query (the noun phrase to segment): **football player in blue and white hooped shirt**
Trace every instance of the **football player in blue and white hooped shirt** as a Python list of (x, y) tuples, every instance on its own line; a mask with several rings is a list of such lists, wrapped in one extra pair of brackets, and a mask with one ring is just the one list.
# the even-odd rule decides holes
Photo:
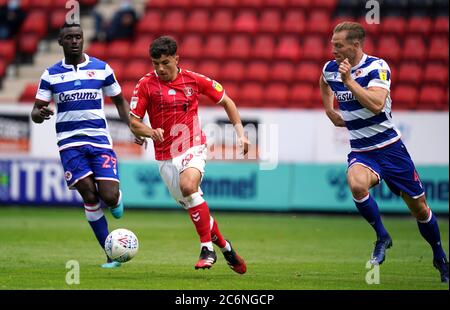
[[(364, 54), (362, 49), (365, 36), (364, 28), (360, 24), (351, 22), (343, 22), (335, 27), (332, 38), (332, 50), (335, 60), (326, 63), (320, 81), (321, 96), (327, 115), (335, 126), (345, 127), (349, 130), (351, 151), (348, 157), (347, 180), (357, 208), (361, 214), (372, 226), (376, 232), (377, 238), (371, 260), (372, 264), (380, 264), (384, 261), (386, 249), (392, 246), (392, 240), (382, 223), (376, 201), (370, 196), (369, 189), (384, 180), (392, 192), (401, 196), (417, 220), (420, 233), (433, 249), (433, 264), (439, 270), (442, 282), (448, 282), (448, 262), (441, 244), (440, 234), (437, 221), (427, 204), (423, 186), (410, 156), (401, 139), (401, 134), (392, 122), (390, 90), (391, 74), (389, 66), (384, 60)], [(340, 113), (333, 109), (334, 97), (337, 97)]]
[[(121, 92), (121, 88), (116, 79), (110, 66), (102, 61), (83, 53), (83, 33), (79, 24), (65, 24), (60, 31), (58, 42), (63, 48), (65, 58), (61, 61), (45, 70), (41, 78), (39, 88), (36, 95), (36, 100), (31, 115), (34, 123), (41, 123), (55, 113), (48, 105), (53, 98), (56, 106), (56, 130), (59, 150), (67, 184), (70, 189), (77, 189), (83, 199), (86, 216), (102, 248), (104, 248), (105, 240), (109, 232), (106, 219), (101, 208), (100, 199), (109, 207), (113, 216), (119, 219), (123, 214), (122, 194), (119, 188), (119, 177), (117, 167), (117, 157), (112, 148), (112, 144), (103, 107), (103, 94), (111, 97), (118, 110), (120, 117), (125, 123), (129, 124), (129, 105), (123, 97)], [(109, 260), (101, 266), (105, 268), (120, 267), (120, 263)], [(136, 138), (136, 143), (143, 144), (144, 140)]]

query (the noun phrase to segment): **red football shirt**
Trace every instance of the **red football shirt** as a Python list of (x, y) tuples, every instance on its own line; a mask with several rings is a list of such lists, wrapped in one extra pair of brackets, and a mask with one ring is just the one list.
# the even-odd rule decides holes
[(188, 70), (180, 69), (175, 81), (167, 82), (161, 80), (155, 72), (149, 73), (138, 82), (135, 88), (130, 104), (130, 111), (133, 115), (142, 119), (148, 112), (152, 129), (160, 128), (164, 130), (164, 142), (154, 142), (156, 160), (167, 160), (180, 155), (186, 151), (191, 147), (206, 143), (206, 138), (200, 127), (198, 117), (198, 99), (200, 94), (204, 94), (212, 100), (217, 103), (223, 99), (225, 92), (222, 86), (217, 82), (197, 73)]

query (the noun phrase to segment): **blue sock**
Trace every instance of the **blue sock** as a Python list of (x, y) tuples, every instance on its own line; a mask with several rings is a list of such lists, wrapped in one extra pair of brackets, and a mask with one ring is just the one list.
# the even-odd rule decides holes
[(85, 203), (84, 205), (86, 217), (102, 249), (104, 248), (105, 241), (109, 233), (108, 230), (108, 225), (102, 209), (100, 203), (94, 204), (89, 204)]
[(102, 217), (95, 221), (88, 221), (101, 247), (104, 248), (105, 241), (109, 233), (108, 230), (108, 225), (105, 216), (102, 216)]
[(435, 260), (441, 260), (447, 257), (442, 247), (439, 228), (437, 220), (430, 210), (430, 214), (431, 216), (427, 222), (421, 222), (417, 221), (419, 230), (424, 239), (429, 243), (432, 248), (433, 254)]
[(382, 222), (377, 203), (371, 196), (369, 193), (364, 199), (358, 200), (354, 199), (355, 204), (360, 213), (366, 220), (374, 229), (376, 233), (378, 239), (383, 238), (388, 236), (388, 233), (385, 228)]

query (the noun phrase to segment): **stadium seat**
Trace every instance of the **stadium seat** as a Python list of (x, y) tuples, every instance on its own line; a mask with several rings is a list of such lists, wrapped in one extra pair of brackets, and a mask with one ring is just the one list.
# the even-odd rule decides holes
[(209, 29), (209, 15), (207, 10), (202, 9), (199, 9), (192, 11), (189, 15), (186, 22), (186, 32), (191, 33), (195, 32), (200, 33), (204, 33), (208, 31)]
[(166, 33), (180, 33), (185, 31), (185, 12), (181, 10), (169, 10), (162, 20), (161, 31), (161, 32)]
[(373, 41), (370, 37), (368, 38), (366, 37), (363, 44), (363, 51), (368, 55), (374, 55), (375, 51), (375, 45)]
[(283, 59), (287, 60), (296, 61), (300, 59), (301, 52), (300, 47), (298, 40), (296, 36), (285, 36), (281, 37), (278, 45), (275, 50), (275, 57), (278, 59)]
[(293, 81), (294, 75), (294, 67), (293, 63), (285, 61), (281, 61), (283, 62), (277, 62), (271, 66), (271, 75), (270, 77), (271, 81), (288, 83)]
[(319, 78), (322, 74), (321, 69), (324, 64), (320, 64), (312, 62), (301, 62), (297, 67), (295, 71), (295, 75), (294, 79), (302, 84), (307, 83), (315, 85), (319, 82)]
[(228, 33), (232, 31), (233, 27), (233, 13), (231, 10), (225, 9), (220, 9), (216, 11), (212, 14), (211, 20), (210, 27), (209, 31), (213, 33)]
[(189, 35), (184, 36), (184, 38), (181, 43), (179, 49), (179, 53), (182, 57), (189, 58), (193, 58), (195, 59), (201, 56), (203, 47), (202, 43), (202, 39), (200, 35), (189, 34)]
[(398, 42), (397, 38), (394, 36), (384, 36), (386, 37), (381, 37), (378, 42), (378, 48), (376, 52), (376, 55), (381, 58), (385, 59), (388, 63), (388, 64), (392, 65), (396, 63), (400, 60), (402, 51)]
[(240, 0), (239, 3), (239, 7), (242, 8), (257, 9), (261, 7), (263, 3), (263, 0)]
[(47, 25), (47, 17), (44, 11), (31, 11), (27, 16), (20, 29), (20, 34), (27, 36), (33, 34), (39, 39), (43, 38), (47, 33), (48, 28)]
[(438, 37), (432, 37), (431, 41), (428, 48), (428, 60), (431, 61), (440, 61), (446, 63), (448, 63), (449, 52), (448, 37), (440, 36), (436, 36)]
[(323, 9), (331, 13), (336, 8), (338, 1), (339, 0), (313, 0), (311, 4), (312, 7), (315, 8)]
[(313, 10), (309, 15), (308, 21), (306, 25), (306, 30), (308, 34), (316, 34), (324, 36), (329, 36), (330, 34), (331, 27), (330, 22), (330, 13), (324, 10)]
[(434, 35), (447, 35), (448, 37), (449, 31), (449, 17), (447, 16), (438, 16), (434, 21), (434, 23), (432, 29)]
[(258, 36), (255, 40), (254, 45), (251, 51), (252, 54), (252, 58), (256, 59), (267, 60), (271, 60), (273, 57), (275, 50), (275, 45), (273, 37), (269, 35), (263, 35), (262, 36)]
[(22, 93), (19, 98), (19, 102), (34, 102), (37, 91), (39, 85), (36, 83), (30, 83), (26, 85)]
[(406, 21), (403, 17), (391, 16), (387, 16), (389, 17), (384, 18), (382, 23), (380, 24), (381, 28), (381, 33), (385, 35), (393, 35), (398, 36), (400, 37), (404, 35), (406, 31), (407, 22)]
[(403, 84), (399, 84), (392, 89), (392, 108), (401, 110), (405, 109), (409, 110), (410, 109), (415, 109), (417, 105), (418, 92), (416, 87), (409, 85)]
[[(59, 10), (53, 10), (53, 11), (50, 16), (49, 26), (50, 30), (55, 31), (56, 31), (64, 25), (67, 12), (65, 9), (57, 9)], [(66, 7), (64, 6), (62, 6), (62, 8)]]
[(148, 35), (139, 35), (137, 39), (131, 45), (129, 50), (130, 56), (134, 59), (140, 59), (148, 61), (150, 59), (149, 52), (149, 48), (154, 38), (152, 36)]
[(273, 106), (278, 107), (286, 106), (288, 104), (288, 100), (289, 90), (286, 84), (282, 83), (270, 83), (265, 89), (265, 97), (268, 102)]
[(1, 82), (2, 78), (6, 75), (7, 63), (6, 61), (1, 58), (0, 59), (0, 89), (1, 87)]
[(115, 59), (128, 59), (130, 55), (130, 51), (131, 45), (128, 41), (117, 40), (108, 44), (107, 49), (107, 58), (108, 60)]
[(264, 82), (268, 81), (269, 77), (269, 65), (264, 61), (252, 61), (248, 66), (246, 74), (246, 80), (251, 81)]
[(288, 99), (291, 107), (302, 108), (311, 108), (313, 105), (312, 99), (313, 91), (313, 87), (309, 84), (297, 84), (290, 90)]
[(242, 89), (242, 85), (238, 85), (237, 83), (229, 82), (224, 82), (226, 83), (221, 83), (227, 95), (234, 100), (237, 105), (241, 105), (240, 98), (241, 93), (242, 95), (241, 87)]
[(149, 11), (140, 19), (137, 25), (136, 29), (136, 33), (137, 35), (144, 34), (153, 35), (160, 32), (160, 25), (162, 24), (161, 15), (159, 12), (151, 11)]
[(255, 34), (258, 30), (258, 21), (255, 12), (251, 10), (245, 10), (243, 11), (238, 13), (238, 14), (234, 22), (233, 31), (236, 33)]
[(238, 59), (244, 59), (248, 58), (250, 54), (251, 46), (249, 39), (250, 38), (245, 35), (237, 35), (231, 37), (228, 49), (228, 57)]
[(266, 8), (273, 8), (277, 9), (280, 8), (282, 9), (287, 7), (289, 0), (264, 0), (263, 2), (263, 6)]
[(317, 86), (313, 89), (311, 97), (312, 107), (312, 108), (317, 109), (323, 109), (323, 105), (320, 91), (319, 86)]
[(147, 1), (146, 8), (147, 11), (153, 11), (156, 9), (163, 9), (169, 6), (169, 1), (171, 0), (150, 0), (152, 1)]
[(311, 61), (323, 62), (327, 58), (331, 58), (331, 53), (327, 53), (325, 48), (324, 41), (321, 36), (307, 36), (303, 42), (302, 53), (302, 60)]
[(187, 59), (181, 58), (179, 64), (179, 65), (182, 69), (189, 70), (195, 72), (199, 72), (196, 61), (191, 59)]
[(9, 40), (0, 40), (0, 59), (2, 59), (9, 63), (10, 62), (12, 62), (15, 56), (16, 50), (16, 44), (15, 40), (11, 39)]
[(215, 59), (220, 59), (224, 58), (227, 50), (226, 40), (225, 36), (221, 35), (211, 35), (207, 37), (205, 47), (204, 45), (203, 56), (201, 57)]
[(261, 84), (259, 83), (249, 82), (251, 83), (245, 83), (239, 91), (240, 94), (239, 99), (241, 103), (240, 105), (247, 106), (249, 106), (260, 107), (264, 105), (263, 100), (268, 100), (267, 96), (264, 96), (264, 90)]
[(132, 96), (136, 85), (137, 84), (137, 80), (136, 82), (128, 81), (130, 82), (125, 82), (121, 84), (122, 92), (124, 98), (129, 102), (130, 102)]
[(37, 35), (33, 34), (24, 34), (19, 37), (18, 46), (18, 50), (23, 54), (25, 54), (31, 56), (35, 54), (36, 53), (39, 41), (39, 37)]
[(419, 35), (425, 37), (429, 35), (431, 33), (432, 29), (432, 21), (429, 17), (421, 16), (414, 16), (409, 19), (407, 26), (407, 32), (411, 35)]
[(304, 33), (305, 31), (306, 26), (305, 15), (303, 11), (295, 10), (291, 10), (287, 12), (286, 13), (285, 17), (283, 20), (281, 27), (283, 33), (290, 34), (294, 34), (299, 35)]
[[(422, 72), (422, 68), (419, 64), (415, 63), (408, 63), (406, 62), (401, 64), (397, 75), (397, 82), (399, 82), (403, 84), (407, 83), (408, 84), (412, 84), (412, 86), (418, 86), (422, 81), (423, 77)], [(394, 72), (394, 76), (395, 76), (395, 72), (391, 67), (391, 72)]]
[(224, 79), (223, 78), (220, 72), (221, 72), (221, 65), (218, 61), (208, 60), (206, 61), (201, 61), (197, 68), (198, 72), (212, 79), (221, 81)]
[(222, 80), (226, 81), (230, 81), (239, 82), (243, 80), (245, 76), (245, 68), (242, 62), (240, 61), (227, 61), (223, 66), (221, 70), (220, 77)]
[(366, 37), (369, 37), (373, 39), (377, 39), (382, 30), (382, 28), (381, 24), (368, 24), (366, 21), (365, 15), (361, 17), (356, 20), (363, 26), (366, 32)]
[(215, 6), (219, 8), (225, 8), (236, 9), (240, 7), (240, 0), (218, 0), (215, 2)]
[(288, 6), (292, 8), (300, 8), (305, 9), (309, 8), (311, 3), (315, 1), (312, 0), (288, 0)]
[(123, 81), (127, 81), (136, 83), (138, 80), (148, 73), (154, 70), (153, 69), (147, 62), (140, 60), (135, 60), (125, 64), (123, 72)]
[(422, 109), (441, 110), (448, 109), (448, 96), (447, 98), (445, 92), (442, 87), (434, 86), (425, 86), (420, 90), (419, 101)]
[(107, 44), (102, 42), (92, 42), (88, 47), (86, 53), (91, 56), (95, 57), (99, 59), (106, 60), (107, 52)]
[(430, 63), (426, 66), (425, 70), (424, 79), (424, 83), (431, 84), (436, 84), (443, 87), (448, 86), (448, 67), (444, 65), (440, 64), (436, 64)]
[(264, 10), (261, 15), (260, 19), (259, 20), (259, 33), (275, 33), (275, 34), (279, 32), (281, 28), (281, 16), (278, 10)]
[[(117, 80), (118, 80), (120, 84), (123, 80), (124, 82), (124, 75), (125, 65), (123, 61), (121, 60), (111, 60), (113, 61), (108, 61), (108, 63), (113, 70)], [(137, 80), (136, 81), (137, 83)]]
[(422, 38), (417, 36), (413, 36), (411, 37), (407, 37), (403, 45), (402, 51), (402, 59), (405, 60), (409, 60), (418, 62), (422, 63), (426, 57), (427, 49), (424, 42)]

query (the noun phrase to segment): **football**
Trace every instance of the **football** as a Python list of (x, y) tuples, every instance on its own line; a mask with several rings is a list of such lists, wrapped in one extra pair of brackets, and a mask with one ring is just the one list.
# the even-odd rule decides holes
[(135, 234), (131, 231), (127, 229), (120, 228), (112, 231), (107, 237), (105, 241), (105, 251), (109, 258), (115, 261), (123, 263), (128, 261), (132, 259), (137, 253), (139, 248), (139, 243), (137, 238)]

